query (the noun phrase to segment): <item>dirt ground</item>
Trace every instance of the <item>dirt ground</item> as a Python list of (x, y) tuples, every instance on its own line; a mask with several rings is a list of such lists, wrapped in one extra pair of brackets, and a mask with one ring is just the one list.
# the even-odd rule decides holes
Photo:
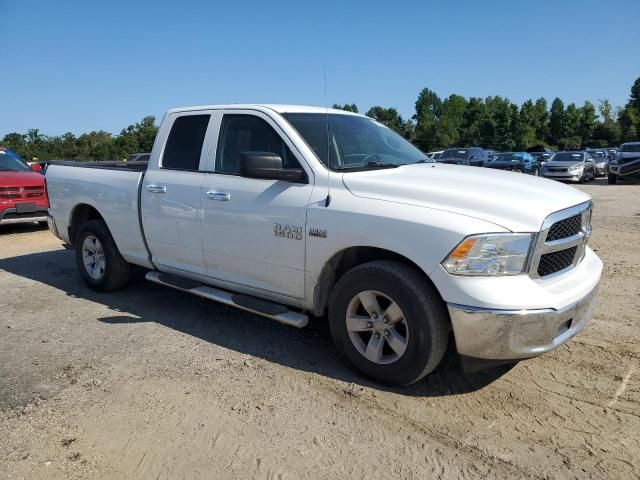
[(608, 185), (600, 181), (580, 188), (591, 194), (595, 200), (593, 247), (606, 263), (595, 317), (580, 335), (550, 354), (512, 367), (463, 375), (453, 354), (430, 377), (407, 389), (387, 389), (358, 377), (336, 357), (326, 326), (319, 321), (302, 331), (137, 279), (126, 291), (98, 295), (85, 288), (76, 270), (73, 257), (48, 231), (29, 226), (0, 227), (0, 479), (132, 478), (175, 479), (226, 478), (308, 478), (312, 479), (377, 478), (640, 478), (640, 185)]

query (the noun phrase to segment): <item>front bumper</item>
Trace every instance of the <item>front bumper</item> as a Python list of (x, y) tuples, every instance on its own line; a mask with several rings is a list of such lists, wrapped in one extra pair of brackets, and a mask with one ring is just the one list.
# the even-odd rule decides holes
[(542, 177), (551, 179), (560, 180), (575, 181), (579, 181), (582, 174), (581, 172), (556, 172), (542, 171), (541, 174)]
[(16, 208), (10, 208), (0, 211), (0, 224), (4, 225), (7, 224), (28, 223), (35, 222), (42, 222), (47, 220), (48, 211), (47, 207), (36, 207), (36, 211), (25, 213), (17, 213)]
[(592, 316), (596, 303), (597, 285), (583, 297), (562, 309), (498, 310), (460, 305), (449, 303), (448, 308), (454, 332), (456, 345), (459, 354), (464, 357), (487, 360), (516, 360), (538, 356), (554, 349), (568, 341), (581, 330)]

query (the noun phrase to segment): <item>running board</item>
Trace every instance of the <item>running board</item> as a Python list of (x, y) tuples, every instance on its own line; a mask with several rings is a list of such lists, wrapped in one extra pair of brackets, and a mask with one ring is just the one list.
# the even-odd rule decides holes
[(228, 305), (253, 313), (278, 321), (285, 324), (299, 328), (305, 327), (308, 323), (309, 319), (306, 315), (289, 310), (286, 306), (274, 303), (250, 296), (246, 295), (232, 293), (199, 283), (179, 276), (162, 273), (155, 271), (150, 271), (145, 276), (146, 280), (162, 285), (186, 292), (204, 298)]

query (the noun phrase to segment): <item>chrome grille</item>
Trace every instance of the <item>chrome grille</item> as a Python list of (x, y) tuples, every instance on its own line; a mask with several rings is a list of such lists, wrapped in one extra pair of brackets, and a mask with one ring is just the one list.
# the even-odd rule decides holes
[(582, 214), (577, 214), (573, 216), (557, 222), (552, 225), (547, 235), (546, 242), (553, 241), (573, 236), (578, 234), (582, 226)]
[(577, 246), (545, 254), (540, 257), (540, 261), (538, 265), (537, 272), (540, 277), (544, 277), (551, 274), (564, 270), (572, 265), (577, 251)]
[(533, 278), (544, 278), (574, 267), (583, 259), (587, 241), (591, 233), (591, 217), (592, 205), (590, 201), (552, 214), (546, 218), (537, 237), (529, 265), (529, 275)]

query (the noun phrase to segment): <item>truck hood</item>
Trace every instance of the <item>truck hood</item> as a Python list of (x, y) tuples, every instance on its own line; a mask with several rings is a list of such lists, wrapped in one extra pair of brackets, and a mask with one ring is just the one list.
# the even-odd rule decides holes
[(590, 200), (590, 196), (573, 187), (555, 181), (533, 176), (491, 169), (433, 163), (401, 166), (396, 168), (344, 174), (343, 181), (348, 190), (356, 196), (447, 211), (488, 221), (512, 231), (523, 232), (539, 231), (544, 220), (549, 214)]
[(36, 186), (40, 186), (44, 185), (44, 176), (40, 173), (28, 171), (0, 171), (0, 187), (13, 187)]

